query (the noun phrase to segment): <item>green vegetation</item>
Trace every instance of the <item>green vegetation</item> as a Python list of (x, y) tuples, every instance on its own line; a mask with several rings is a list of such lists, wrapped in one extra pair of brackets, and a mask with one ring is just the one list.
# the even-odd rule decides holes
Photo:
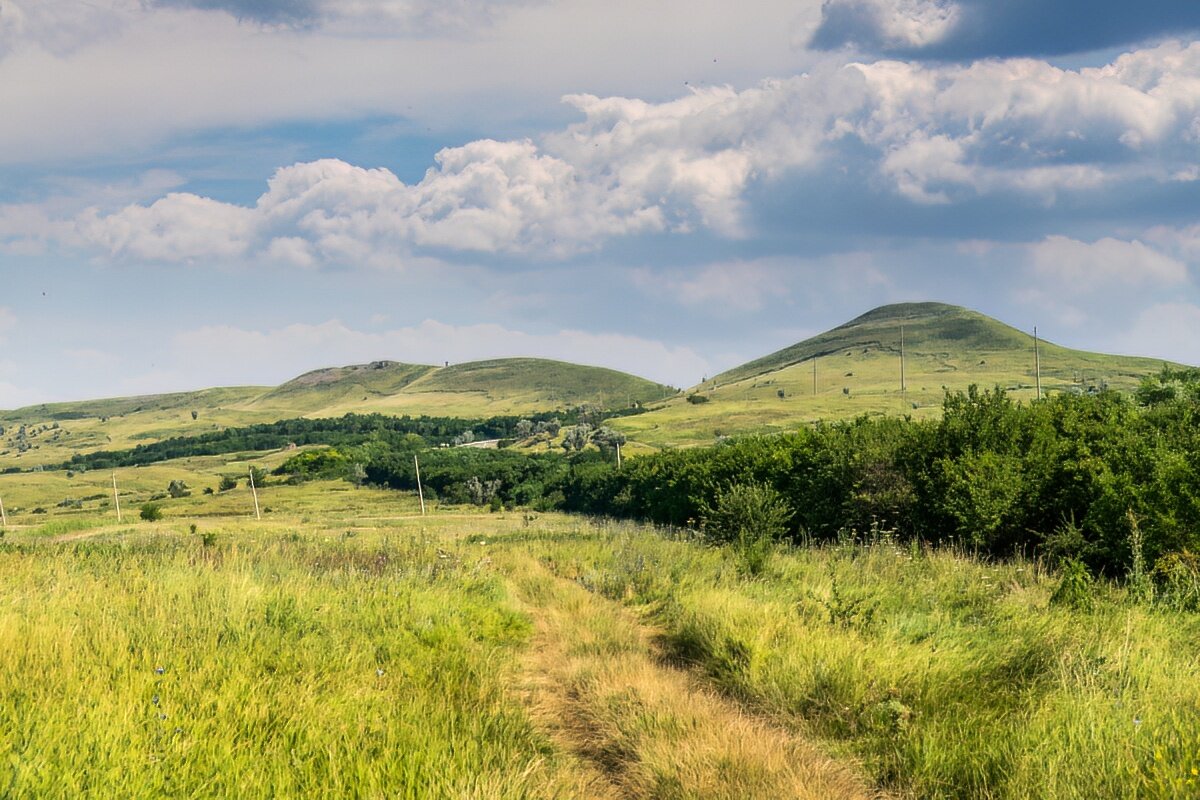
[(777, 552), (765, 574), (747, 580), (735, 554), (626, 529), (620, 533), (546, 543), (546, 559), (555, 573), (637, 610), (661, 630), (668, 654), (701, 672), (711, 684), (758, 713), (819, 736), (861, 759), (880, 786), (913, 798), (1183, 798), (1200, 792), (1200, 618), (1148, 608), (1113, 586), (1094, 586), (1090, 612), (1050, 603), (1060, 579), (1032, 562), (982, 563), (951, 552), (901, 546), (885, 537), (867, 545), (850, 542)]
[[(1061, 395), (1025, 406), (1000, 391), (971, 389), (947, 395), (937, 421), (866, 418), (803, 429), (782, 436), (735, 439), (714, 447), (669, 451), (628, 460), (622, 467), (602, 452), (587, 450), (564, 461), (546, 454), (531, 458), (504, 451), (430, 454), (428, 485), (451, 497), (471, 480), (491, 483), (503, 501), (696, 528), (703, 519), (725, 539), (756, 537), (824, 540), (889, 529), (908, 539), (955, 544), (989, 556), (1041, 555), (1056, 561), (1080, 560), (1095, 573), (1119, 579), (1136, 571), (1144, 583), (1148, 566), (1174, 554), (1200, 552), (1200, 392), (1182, 393), (1144, 409), (1119, 394)], [(416, 489), (411, 455), (381, 457), (365, 466), (369, 481), (395, 488)], [(1165, 385), (1179, 380), (1168, 371), (1159, 378)]]
[[(251, 429), (301, 417), (324, 418), (378, 414), (390, 417), (434, 417), (485, 421), (494, 417), (533, 418), (587, 406), (613, 411), (635, 409), (675, 394), (675, 389), (613, 370), (541, 359), (520, 358), (468, 363), (443, 368), (387, 362), (315, 371), (276, 388), (248, 387), (33, 406), (0, 413), (0, 467), (37, 468), (63, 463), (75, 456), (99, 451), (120, 452), (142, 444), (209, 435), (222, 438), (224, 428), (235, 428), (246, 437), (262, 437), (272, 431)], [(166, 458), (233, 452), (213, 446), (206, 450), (159, 455)], [(254, 443), (242, 449), (258, 449)]]
[(1143, 601), (1109, 582), (1088, 582), (1088, 608), (1051, 601), (1066, 576), (1027, 560), (993, 564), (888, 537), (802, 548), (777, 547), (757, 575), (747, 572), (739, 549), (625, 523), (597, 523), (551, 514), (464, 514), (451, 506), (416, 515), (415, 498), (328, 481), (267, 488), (275, 513), (261, 524), (213, 507), (214, 516), (180, 517), (222, 497), (169, 500), (159, 525), (17, 529), (0, 547), (0, 731), (0, 755), (7, 793), (15, 797), (62, 793), (104, 795), (495, 797), (870, 797), (870, 784), (911, 798), (1177, 798), (1193, 793), (1200, 762), (1200, 616)]
[(441, 559), (436, 548), (410, 539), (360, 547), (324, 545), (318, 540), (242, 535), (235, 543), (206, 547), (172, 537), (82, 544), (66, 548), (7, 547), (0, 554), (0, 741), (5, 796), (410, 797), (525, 797), (556, 796), (547, 743), (506, 688), (516, 648), (529, 638), (529, 623), (506, 602), (500, 580), (476, 562)]

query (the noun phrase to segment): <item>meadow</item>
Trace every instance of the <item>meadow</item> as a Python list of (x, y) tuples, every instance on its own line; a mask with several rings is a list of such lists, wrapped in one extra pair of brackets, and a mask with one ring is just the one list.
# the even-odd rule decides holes
[[(757, 576), (749, 576), (735, 552), (698, 542), (692, 533), (554, 514), (434, 506), (424, 518), (412, 494), (326, 482), (264, 487), (256, 521), (247, 488), (161, 501), (165, 517), (156, 523), (135, 520), (136, 502), (174, 473), (200, 487), (232, 466), (204, 459), (194, 464), (146, 468), (129, 486), (130, 513), (120, 525), (108, 508), (15, 514), (0, 544), (0, 795), (15, 797), (660, 797), (1169, 798), (1195, 794), (1200, 755), (1200, 624), (1196, 617), (1139, 602), (1121, 587), (1099, 585), (1087, 611), (1049, 603), (1062, 577), (1034, 562), (985, 563), (952, 551), (897, 544), (886, 537), (800, 549), (779, 545)], [(23, 492), (23, 506), (56, 494), (62, 475), (0, 475), (0, 490)]]

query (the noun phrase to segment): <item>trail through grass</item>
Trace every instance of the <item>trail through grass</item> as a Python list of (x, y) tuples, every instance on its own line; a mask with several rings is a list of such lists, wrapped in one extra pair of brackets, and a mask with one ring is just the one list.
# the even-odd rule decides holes
[(835, 761), (793, 733), (758, 720), (700, 685), (690, 673), (665, 665), (647, 630), (620, 606), (575, 584), (550, 575), (527, 555), (512, 572), (520, 595), (535, 622), (535, 635), (526, 670), (534, 716), (566, 751), (577, 754), (593, 769), (587, 797), (660, 798), (790, 798), (822, 800), (872, 797), (861, 777), (846, 765)]

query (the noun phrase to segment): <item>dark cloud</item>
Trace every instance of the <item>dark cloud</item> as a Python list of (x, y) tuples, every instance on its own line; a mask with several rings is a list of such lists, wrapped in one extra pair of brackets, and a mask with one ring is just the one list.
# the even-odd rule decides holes
[(1200, 3), (1195, 0), (1148, 0), (1139, 3), (1126, 0), (825, 0), (820, 23), (811, 40), (811, 47), (828, 50), (848, 46), (887, 56), (959, 60), (993, 57), (1062, 55), (1126, 46), (1157, 38), (1189, 35), (1200, 31)]
[(333, 0), (148, 0), (156, 7), (187, 8), (228, 13), (240, 20), (265, 25), (280, 25), (299, 28), (333, 28), (343, 31), (422, 35), (466, 32), (478, 26), (493, 24), (498, 15), (511, 7), (537, 4), (544, 0), (368, 0), (351, 4)]
[(278, 24), (300, 26), (311, 24), (320, 16), (321, 11), (316, 0), (155, 0), (154, 4), (159, 7), (190, 8), (209, 11), (224, 11), (241, 20), (246, 20), (264, 24)]

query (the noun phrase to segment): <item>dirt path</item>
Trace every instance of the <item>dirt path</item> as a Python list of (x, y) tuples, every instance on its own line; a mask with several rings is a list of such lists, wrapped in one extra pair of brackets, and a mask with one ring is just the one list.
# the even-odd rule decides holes
[(536, 719), (557, 745), (574, 759), (586, 798), (805, 798), (829, 800), (878, 797), (851, 767), (833, 760), (791, 732), (745, 714), (735, 704), (702, 687), (691, 673), (666, 666), (656, 656), (649, 632), (627, 610), (531, 563), (513, 579), (517, 594), (535, 620), (536, 638), (526, 661), (522, 689)]

